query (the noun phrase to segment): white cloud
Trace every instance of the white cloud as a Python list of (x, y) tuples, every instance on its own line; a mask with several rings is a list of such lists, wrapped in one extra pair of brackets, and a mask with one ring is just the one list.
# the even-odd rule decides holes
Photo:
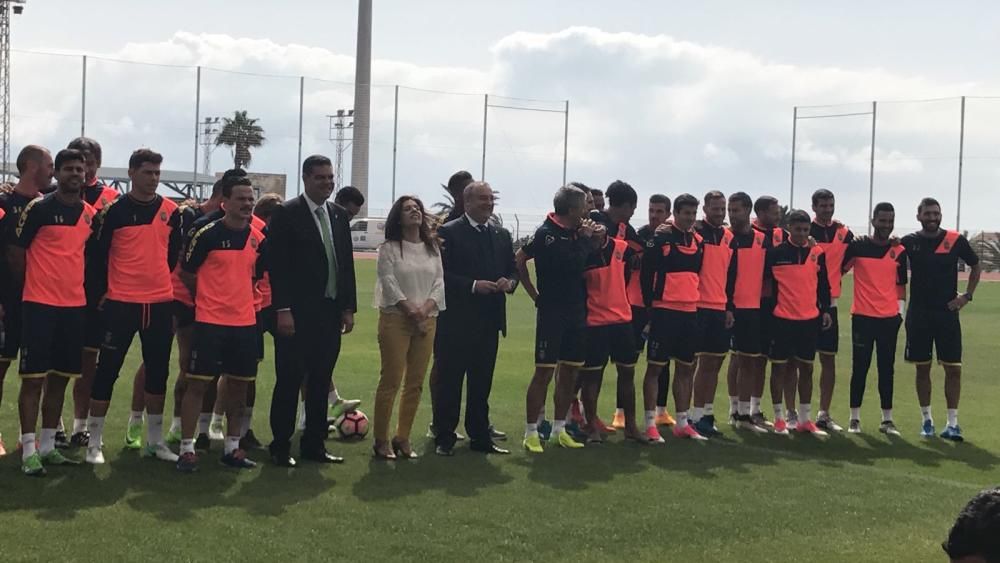
[[(599, 186), (621, 176), (645, 195), (655, 192), (699, 192), (710, 187), (774, 193), (783, 199), (787, 193), (793, 106), (878, 99), (930, 98), (989, 92), (996, 84), (948, 83), (921, 76), (904, 76), (879, 68), (855, 69), (784, 64), (731, 48), (697, 44), (665, 35), (644, 35), (575, 27), (552, 33), (514, 32), (494, 44), (492, 66), (483, 69), (417, 65), (401, 61), (375, 59), (372, 82), (383, 85), (402, 84), (418, 88), (570, 101), (569, 178)], [(284, 171), (294, 183), (297, 150), (299, 75), (325, 80), (306, 80), (303, 152), (332, 152), (325, 115), (352, 104), (353, 56), (320, 48), (220, 35), (179, 32), (164, 41), (129, 44), (106, 56), (165, 64), (225, 68), (245, 73), (287, 74), (294, 78), (270, 78), (205, 70), (202, 80), (202, 115), (223, 115), (241, 108), (260, 118), (270, 141), (255, 156), (255, 170)], [(88, 130), (106, 145), (111, 161), (120, 161), (138, 144), (162, 147), (172, 168), (190, 168), (193, 154), (194, 70), (93, 62), (88, 93)], [(481, 155), (483, 98), (401, 89), (397, 193), (412, 192), (436, 201), (438, 186), (455, 169), (466, 168), (478, 176)], [(921, 192), (941, 194), (946, 206), (954, 185), (950, 171), (924, 178), (923, 173), (954, 156), (957, 142), (957, 101), (879, 105), (875, 186), (904, 199)], [(504, 193), (504, 206), (544, 210), (550, 192), (562, 181), (562, 114), (490, 109), (486, 178)], [(841, 212), (849, 222), (863, 223), (867, 201), (867, 148), (870, 144), (870, 121), (864, 117), (800, 121), (797, 156), (802, 163), (796, 183), (806, 190), (821, 184), (838, 191)], [(40, 141), (56, 146), (79, 129), (79, 83), (70, 64), (66, 81), (32, 71), (15, 57), (15, 144)], [(373, 87), (372, 200), (376, 207), (387, 206), (392, 154), (393, 88)], [(985, 211), (977, 217), (976, 186), (966, 186), (964, 221), (987, 223)], [(803, 108), (801, 115), (868, 111), (865, 102), (826, 108)], [(976, 136), (969, 152), (986, 152), (997, 143), (993, 129)], [(532, 105), (557, 110), (561, 103)], [(995, 177), (992, 168), (974, 178)]]

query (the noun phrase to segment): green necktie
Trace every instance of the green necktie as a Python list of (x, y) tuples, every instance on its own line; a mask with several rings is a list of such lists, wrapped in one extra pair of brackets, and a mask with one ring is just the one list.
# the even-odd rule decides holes
[(335, 251), (332, 238), (332, 232), (329, 221), (329, 216), (325, 204), (315, 210), (316, 215), (319, 220), (321, 235), (326, 254), (328, 267), (328, 278), (325, 293), (325, 297), (332, 299), (337, 298), (337, 263)]

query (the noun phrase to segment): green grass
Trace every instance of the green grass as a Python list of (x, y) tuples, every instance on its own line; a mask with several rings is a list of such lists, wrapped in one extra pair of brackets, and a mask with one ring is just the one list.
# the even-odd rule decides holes
[[(959, 445), (919, 438), (912, 367), (898, 361), (895, 416), (905, 437), (892, 443), (877, 432), (878, 403), (873, 374), (862, 415), (868, 435), (834, 437), (824, 443), (805, 437), (743, 436), (726, 429), (726, 438), (703, 444), (670, 440), (663, 448), (621, 443), (620, 437), (582, 451), (552, 451), (530, 459), (519, 448), (525, 386), (532, 369), (533, 308), (520, 292), (510, 305), (511, 337), (502, 342), (492, 401), (492, 420), (511, 435), (512, 456), (487, 458), (460, 447), (454, 459), (426, 455), (415, 462), (380, 463), (371, 461), (370, 441), (348, 444), (329, 442), (328, 448), (349, 458), (341, 467), (306, 465), (291, 471), (266, 465), (240, 475), (215, 464), (218, 444), (196, 475), (180, 475), (168, 464), (146, 460), (118, 448), (127, 416), (130, 377), (120, 379), (105, 436), (108, 464), (100, 467), (54, 468), (44, 480), (20, 477), (18, 454), (0, 460), (0, 552), (3, 560), (264, 560), (397, 559), (622, 560), (770, 561), (807, 558), (816, 561), (941, 561), (940, 543), (962, 504), (976, 491), (995, 483), (1000, 456), (1000, 436), (992, 426), (999, 383), (994, 376), (992, 324), (1000, 315), (1000, 285), (985, 284), (963, 316), (966, 347), (962, 424), (972, 442)], [(361, 311), (355, 333), (346, 339), (336, 378), (345, 396), (360, 397), (370, 410), (379, 369), (375, 311), (369, 308), (375, 262), (358, 262)], [(263, 440), (270, 437), (266, 418), (274, 372), (269, 351), (261, 372), (255, 428)], [(16, 374), (6, 381), (0, 423), (11, 450), (16, 440)], [(850, 353), (841, 355), (834, 414), (845, 423)], [(935, 413), (940, 427), (945, 419), (940, 368), (935, 368)], [(431, 416), (427, 392), (416, 422), (415, 435), (422, 435)], [(849, 307), (842, 305), (842, 350), (849, 350)], [(601, 412), (610, 415), (614, 393), (605, 391)], [(723, 412), (727, 403), (723, 384), (715, 402)], [(132, 372), (138, 358), (134, 352), (123, 374)], [(415, 442), (428, 454), (430, 448), (421, 438)]]

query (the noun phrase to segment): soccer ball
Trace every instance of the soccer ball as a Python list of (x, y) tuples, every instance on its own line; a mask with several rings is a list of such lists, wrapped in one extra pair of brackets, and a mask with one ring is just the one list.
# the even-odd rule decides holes
[(362, 439), (367, 435), (369, 423), (367, 416), (360, 410), (353, 411), (344, 413), (337, 418), (334, 423), (339, 435), (342, 440), (358, 440)]

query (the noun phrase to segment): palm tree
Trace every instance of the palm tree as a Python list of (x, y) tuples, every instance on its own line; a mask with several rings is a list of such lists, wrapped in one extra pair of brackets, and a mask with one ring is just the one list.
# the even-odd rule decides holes
[(984, 241), (981, 237), (978, 250), (984, 264), (984, 269), (989, 272), (1000, 270), (1000, 240), (996, 240)]
[(216, 146), (229, 146), (233, 152), (234, 164), (236, 168), (245, 168), (252, 160), (250, 149), (262, 146), (266, 140), (263, 129), (258, 123), (259, 119), (247, 117), (247, 110), (235, 111), (232, 118), (223, 118), (223, 126), (215, 142)]
[[(448, 190), (446, 186), (442, 184), (442, 188), (444, 192), (444, 201), (435, 202), (431, 207), (437, 209), (437, 220), (439, 224), (443, 223), (444, 219), (450, 215), (456, 205), (455, 199)], [(490, 219), (497, 227), (503, 228), (503, 221), (500, 215), (493, 213)], [(499, 199), (499, 191), (493, 190), (494, 197), (495, 201)]]
[(791, 210), (789, 206), (785, 205), (780, 205), (780, 213), (779, 217), (778, 226), (782, 228), (787, 230), (789, 225), (788, 216)]

